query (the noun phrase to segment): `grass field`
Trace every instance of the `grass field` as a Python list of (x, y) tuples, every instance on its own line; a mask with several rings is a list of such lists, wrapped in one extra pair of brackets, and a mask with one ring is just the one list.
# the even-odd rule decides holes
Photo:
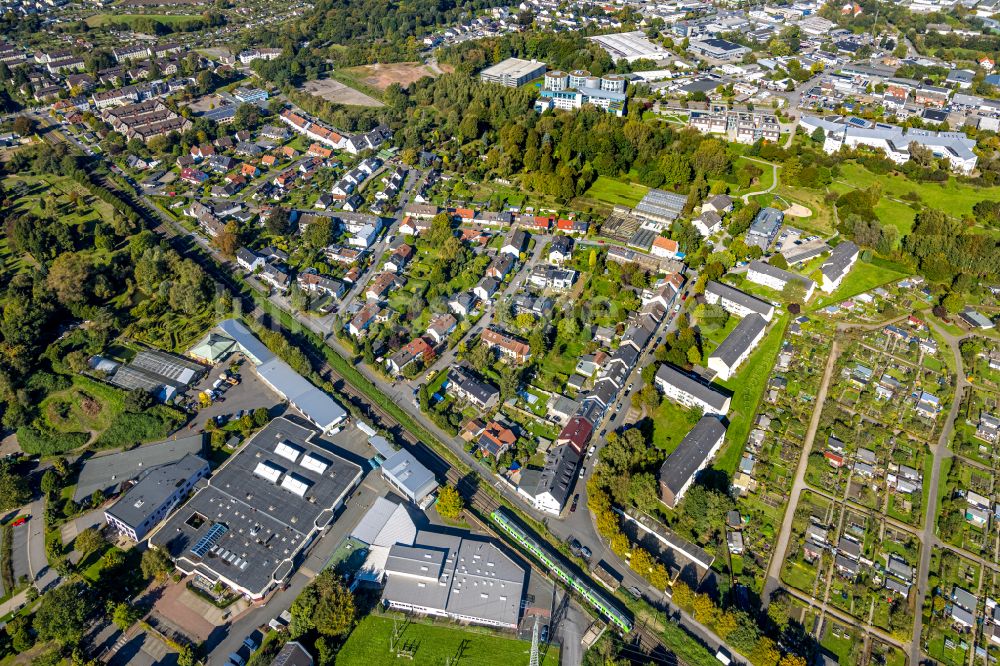
[(812, 211), (812, 216), (789, 218), (787, 223), (799, 229), (824, 236), (828, 236), (834, 232), (834, 224), (832, 216), (832, 206), (823, 200), (826, 192), (798, 187), (793, 187), (780, 182), (774, 193), (785, 204), (799, 203)]
[(653, 422), (653, 432), (652, 441), (653, 445), (669, 454), (673, 452), (683, 438), (693, 427), (697, 421), (696, 412), (684, 408), (668, 399), (663, 399), (660, 405), (650, 416)]
[(767, 382), (781, 347), (782, 338), (789, 318), (785, 313), (776, 321), (759, 346), (735, 377), (720, 384), (734, 393), (728, 415), (730, 423), (726, 433), (726, 441), (714, 467), (732, 475), (736, 470), (755, 417), (757, 407), (767, 386)]
[(763, 173), (759, 177), (757, 182), (751, 184), (747, 187), (742, 189), (737, 189), (731, 192), (731, 196), (737, 196), (751, 192), (758, 192), (766, 190), (771, 187), (774, 182), (775, 174), (775, 169), (770, 165), (743, 157), (741, 157), (734, 161), (733, 170), (737, 171), (747, 164), (751, 164), (761, 169)]
[(139, 21), (150, 19), (165, 25), (181, 25), (203, 20), (200, 16), (180, 14), (99, 14), (86, 18), (88, 27), (99, 27), (111, 24), (124, 24), (131, 27)]
[[(887, 222), (904, 231), (900, 226), (909, 217), (906, 232), (912, 224), (914, 211), (905, 203), (908, 196), (917, 195), (923, 205), (940, 209), (955, 217), (971, 215), (973, 206), (981, 200), (1000, 201), (1000, 188), (981, 188), (959, 182), (953, 178), (944, 183), (921, 183), (912, 181), (901, 175), (875, 175), (859, 164), (845, 163), (837, 180), (830, 188), (835, 191), (843, 192), (853, 189), (866, 188), (877, 181), (882, 187), (882, 200), (876, 210), (883, 222)], [(890, 213), (888, 218), (883, 218), (886, 212)]]
[[(374, 664), (402, 663), (423, 664), (444, 664), (447, 660), (467, 666), (527, 663), (531, 643), (492, 633), (467, 630), (447, 624), (431, 625), (412, 622), (406, 625), (397, 641), (397, 650), (409, 645), (413, 647), (412, 660), (402, 660), (391, 651), (389, 646), (393, 631), (392, 618), (369, 615), (353, 631), (337, 656), (337, 666), (370, 666)], [(558, 666), (558, 649), (552, 647), (545, 652), (540, 663), (550, 666)], [(403, 628), (405, 620), (399, 620), (398, 625)]]
[(600, 176), (591, 186), (583, 196), (610, 205), (625, 205), (631, 207), (635, 206), (650, 188), (640, 184), (623, 182), (608, 177)]
[(841, 284), (832, 294), (819, 298), (813, 305), (814, 310), (847, 299), (885, 284), (893, 282), (906, 277), (907, 273), (883, 266), (878, 266), (874, 264), (861, 261), (858, 261)]

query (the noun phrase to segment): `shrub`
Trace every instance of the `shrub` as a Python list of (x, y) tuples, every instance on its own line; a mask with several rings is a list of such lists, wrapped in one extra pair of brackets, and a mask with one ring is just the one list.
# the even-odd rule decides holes
[(70, 451), (85, 445), (89, 436), (85, 433), (74, 432), (70, 433), (62, 433), (43, 431), (31, 426), (25, 426), (17, 429), (17, 439), (23, 451), (30, 455), (51, 455)]
[(97, 439), (96, 446), (103, 448), (112, 448), (123, 447), (164, 436), (168, 433), (170, 428), (159, 415), (155, 415), (151, 413), (136, 413), (124, 412), (117, 416), (106, 431)]

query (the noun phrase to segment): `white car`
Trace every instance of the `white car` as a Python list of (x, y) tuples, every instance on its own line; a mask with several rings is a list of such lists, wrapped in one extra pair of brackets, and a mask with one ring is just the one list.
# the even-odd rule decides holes
[(588, 458), (593, 456), (596, 450), (596, 446), (595, 445), (591, 445), (587, 453)]

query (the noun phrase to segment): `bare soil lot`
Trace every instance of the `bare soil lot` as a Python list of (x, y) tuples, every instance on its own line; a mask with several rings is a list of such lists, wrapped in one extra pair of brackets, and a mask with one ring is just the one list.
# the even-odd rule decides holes
[(365, 84), (384, 91), (391, 83), (399, 83), (404, 89), (424, 76), (437, 76), (430, 68), (419, 62), (403, 62), (405, 63), (376, 64), (353, 67), (345, 70), (352, 77)]
[(302, 87), (303, 91), (335, 103), (346, 105), (377, 107), (384, 106), (381, 102), (334, 79), (320, 79), (306, 82)]

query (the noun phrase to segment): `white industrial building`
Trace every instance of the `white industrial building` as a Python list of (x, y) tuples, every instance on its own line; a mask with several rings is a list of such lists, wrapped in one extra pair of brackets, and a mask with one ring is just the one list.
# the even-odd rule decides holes
[(517, 58), (507, 58), (501, 62), (485, 69), (480, 72), (480, 79), (484, 82), (497, 84), (509, 87), (517, 87), (543, 76), (546, 70), (546, 64), (535, 60), (525, 60)]

